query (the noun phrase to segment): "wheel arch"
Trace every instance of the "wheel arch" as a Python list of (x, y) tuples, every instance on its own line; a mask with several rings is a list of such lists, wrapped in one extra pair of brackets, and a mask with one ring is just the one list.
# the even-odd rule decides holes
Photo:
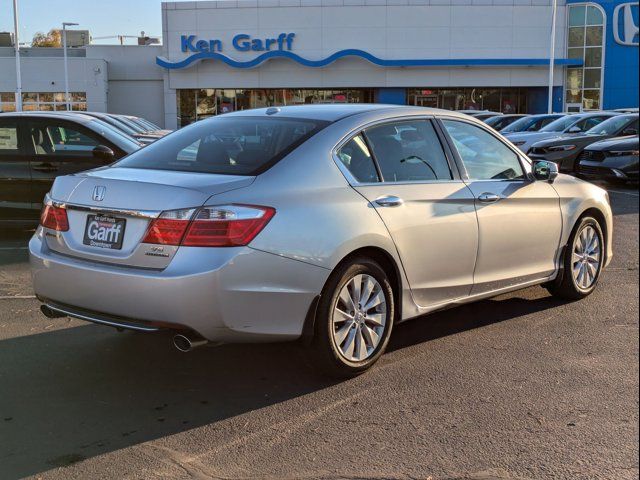
[[(341, 266), (351, 261), (355, 258), (362, 257), (370, 259), (378, 263), (388, 276), (394, 294), (395, 312), (395, 317), (394, 322), (398, 321), (402, 318), (403, 296), (404, 286), (402, 273), (399, 265), (393, 255), (383, 248), (376, 246), (363, 246), (350, 252), (337, 262), (333, 268), (332, 273)], [(315, 297), (311, 304), (304, 322), (302, 338), (305, 344), (310, 343), (313, 337), (318, 303), (322, 294)], [(323, 292), (329, 279), (328, 277), (323, 288)]]
[(572, 234), (576, 227), (582, 219), (589, 216), (595, 218), (599, 224), (602, 231), (603, 239), (604, 244), (602, 250), (605, 257), (604, 264), (606, 265), (608, 261), (608, 257), (609, 227), (605, 213), (596, 207), (589, 207), (582, 212), (576, 219), (571, 230)]

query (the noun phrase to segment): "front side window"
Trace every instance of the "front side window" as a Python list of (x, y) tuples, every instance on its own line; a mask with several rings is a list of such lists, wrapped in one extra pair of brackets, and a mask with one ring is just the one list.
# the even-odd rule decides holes
[(471, 180), (518, 180), (524, 178), (524, 172), (517, 155), (501, 141), (483, 129), (474, 125), (465, 122), (444, 120), (443, 123), (454, 144)]
[(378, 163), (384, 182), (428, 181), (449, 180), (453, 178), (448, 162), (436, 132), (431, 122), (427, 120), (416, 120), (390, 123), (367, 129), (365, 133), (368, 140), (372, 147), (374, 157)]
[(345, 166), (358, 182), (363, 183), (379, 182), (378, 174), (370, 152), (362, 135), (357, 135), (339, 149), (337, 155), (340, 161)]
[(36, 155), (42, 155), (91, 156), (94, 148), (99, 145), (99, 141), (95, 138), (91, 137), (75, 128), (62, 124), (39, 122), (30, 125), (29, 129), (30, 137)]
[(329, 123), (324, 121), (281, 117), (236, 117), (220, 116), (195, 123), (161, 139), (130, 155), (115, 165), (121, 167), (192, 172), (237, 175), (255, 175), (268, 168)]

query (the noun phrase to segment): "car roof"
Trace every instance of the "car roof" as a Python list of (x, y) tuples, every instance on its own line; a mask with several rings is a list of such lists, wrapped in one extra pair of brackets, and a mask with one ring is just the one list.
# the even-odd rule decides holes
[(409, 115), (421, 114), (428, 115), (448, 115), (468, 119), (470, 116), (453, 111), (431, 108), (400, 105), (380, 104), (314, 104), (310, 105), (302, 105), (273, 107), (245, 110), (219, 115), (216, 117), (239, 116), (259, 116), (282, 117), (306, 119), (334, 122), (344, 118), (359, 114), (378, 112), (385, 111), (390, 113), (402, 115), (403, 113)]
[(95, 118), (80, 111), (55, 111), (51, 112), (47, 111), (26, 111), (21, 112), (14, 112), (0, 113), (0, 118), (18, 117), (21, 118), (57, 118), (64, 117), (69, 120), (75, 121), (79, 123), (88, 123), (95, 120)]

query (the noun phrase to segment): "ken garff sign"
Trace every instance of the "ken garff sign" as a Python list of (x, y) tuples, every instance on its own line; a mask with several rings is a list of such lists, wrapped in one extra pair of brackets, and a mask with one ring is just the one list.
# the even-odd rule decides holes
[[(281, 33), (275, 38), (253, 38), (247, 34), (238, 34), (234, 36), (231, 43), (235, 50), (240, 52), (259, 51), (286, 50), (291, 51), (295, 33)], [(222, 40), (217, 39), (205, 40), (202, 39), (198, 40), (196, 35), (181, 35), (181, 52), (222, 52), (224, 46)]]
[(638, 2), (631, 2), (621, 4), (616, 6), (613, 12), (613, 33), (614, 39), (618, 44), (628, 46), (639, 46), (638, 35), (639, 37)]

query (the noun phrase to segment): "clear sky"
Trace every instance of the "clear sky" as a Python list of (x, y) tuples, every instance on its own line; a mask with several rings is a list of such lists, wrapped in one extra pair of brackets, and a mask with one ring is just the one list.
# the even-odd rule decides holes
[[(61, 28), (62, 22), (72, 22), (79, 23), (78, 29), (88, 29), (93, 37), (124, 35), (139, 35), (142, 30), (149, 36), (161, 36), (162, 32), (161, 23), (161, 0), (18, 0), (20, 30), (19, 34), (21, 43), (30, 42), (36, 32), (47, 32), (53, 28)], [(13, 31), (13, 0), (0, 0), (0, 31)], [(107, 40), (97, 40), (93, 43), (117, 43), (117, 38)], [(128, 39), (127, 43), (136, 43), (135, 39)]]

